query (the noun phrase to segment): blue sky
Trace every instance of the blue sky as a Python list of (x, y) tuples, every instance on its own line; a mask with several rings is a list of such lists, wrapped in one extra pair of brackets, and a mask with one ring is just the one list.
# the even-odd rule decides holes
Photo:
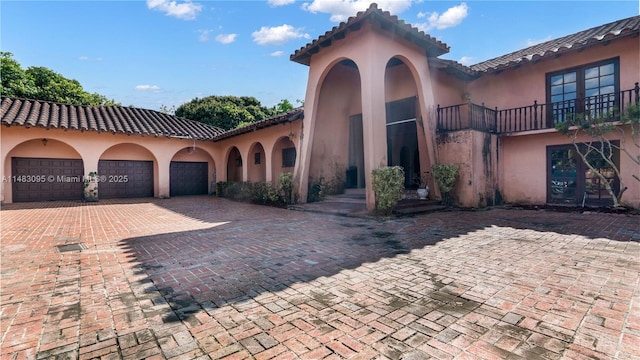
[[(23, 67), (44, 66), (80, 82), (87, 91), (100, 93), (123, 104), (158, 110), (161, 105), (177, 106), (194, 98), (212, 95), (254, 96), (267, 106), (273, 106), (284, 98), (294, 102), (305, 97), (308, 67), (289, 61), (289, 55), (342, 21), (369, 6), (370, 1), (348, 0), (310, 0), (305, 2), (289, 0), (245, 1), (156, 0), (138, 1), (53, 1), (3, 0), (0, 5), (1, 23), (0, 48), (13, 54)], [(619, 19), (639, 15), (638, 1), (487, 1), (378, 0), (378, 6), (450, 45), (451, 52), (441, 57), (462, 62), (469, 65), (535, 44)]]

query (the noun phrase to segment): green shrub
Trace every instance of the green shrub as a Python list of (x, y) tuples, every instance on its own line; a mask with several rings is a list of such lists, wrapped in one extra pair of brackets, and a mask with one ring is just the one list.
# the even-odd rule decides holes
[(311, 203), (312, 202), (316, 202), (324, 200), (326, 193), (326, 186), (324, 182), (324, 178), (322, 177), (310, 179), (308, 185), (308, 189), (307, 202)]
[(297, 195), (294, 193), (293, 174), (288, 172), (280, 174), (278, 184), (278, 191), (281, 197), (283, 202), (288, 205), (297, 202)]
[(283, 201), (277, 190), (273, 186), (270, 182), (258, 182), (253, 184), (252, 191), (252, 202), (259, 204), (270, 205), (280, 205)]
[(224, 181), (220, 181), (216, 183), (216, 195), (219, 197), (225, 197), (225, 191), (227, 187), (228, 182)]
[(443, 203), (450, 204), (450, 198), (449, 193), (453, 188), (457, 179), (457, 175), (460, 167), (456, 164), (436, 164), (432, 166), (433, 170), (434, 176), (435, 181), (443, 196)]
[(253, 184), (249, 182), (238, 182), (230, 181), (226, 182), (217, 182), (218, 196), (238, 201), (248, 202), (252, 200), (253, 190)]
[(384, 167), (372, 170), (372, 176), (373, 188), (375, 196), (375, 205), (377, 211), (385, 215), (390, 215), (395, 205), (402, 199), (404, 192), (404, 181), (405, 177), (403, 168), (399, 166), (393, 166), (391, 167)]

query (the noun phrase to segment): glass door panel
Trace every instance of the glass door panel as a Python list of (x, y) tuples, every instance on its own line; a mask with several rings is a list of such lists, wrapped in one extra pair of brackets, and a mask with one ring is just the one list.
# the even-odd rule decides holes
[(552, 172), (549, 186), (551, 191), (549, 193), (551, 202), (568, 203), (575, 203), (577, 199), (577, 164), (575, 158), (575, 149), (559, 149), (550, 151)]

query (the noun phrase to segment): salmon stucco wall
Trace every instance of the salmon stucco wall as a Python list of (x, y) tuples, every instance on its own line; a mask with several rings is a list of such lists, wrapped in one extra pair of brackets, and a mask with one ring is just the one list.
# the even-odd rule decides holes
[[(17, 126), (3, 127), (0, 134), (1, 144), (1, 162), (0, 166), (3, 178), (11, 178), (11, 157), (59, 158), (67, 158), (82, 159), (86, 177), (91, 172), (97, 171), (99, 160), (150, 160), (154, 162), (154, 197), (169, 197), (170, 193), (169, 171), (171, 159), (181, 150), (194, 144), (192, 140), (176, 138), (156, 137), (90, 132), (84, 132), (71, 130), (67, 131), (58, 129), (28, 128)], [(12, 202), (12, 188), (11, 181), (2, 182), (2, 201), (7, 204)], [(214, 143), (209, 141), (194, 141), (197, 148), (206, 153), (212, 158)], [(47, 139), (47, 145), (43, 145), (42, 139)]]
[[(220, 164), (217, 168), (216, 181), (226, 181), (233, 178), (237, 181), (258, 181), (275, 182), (282, 172), (293, 172), (293, 168), (282, 168), (282, 149), (289, 147), (299, 148), (300, 141), (303, 136), (302, 121), (297, 119), (296, 121), (279, 124), (241, 134), (215, 142), (212, 146), (216, 164)], [(242, 167), (232, 167), (235, 174), (229, 178), (227, 172), (230, 151), (233, 147), (237, 148), (242, 158)], [(255, 164), (255, 152), (261, 152), (260, 164)], [(299, 162), (296, 158), (296, 167)]]
[(498, 185), (498, 173), (497, 136), (473, 130), (463, 130), (438, 134), (436, 139), (439, 164), (457, 164), (460, 168), (455, 186), (451, 193), (454, 203), (464, 207), (484, 207), (494, 205), (501, 201), (501, 194)]
[[(342, 128), (335, 128), (330, 135), (333, 140), (322, 150), (314, 143), (325, 138), (320, 127), (327, 125), (320, 120), (327, 119), (327, 109), (343, 103), (337, 94), (325, 95), (327, 79), (339, 62), (349, 59), (358, 70), (359, 81), (347, 89), (360, 89), (360, 99), (354, 102), (361, 105), (362, 112), (364, 167), (367, 209), (375, 209), (375, 199), (371, 182), (371, 170), (387, 165), (385, 102), (389, 99), (400, 99), (404, 94), (386, 94), (387, 85), (385, 81), (389, 61), (395, 58), (406, 64), (417, 91), (419, 117), (426, 120), (424, 124), (425, 139), (427, 151), (428, 164), (435, 163), (435, 153), (431, 129), (435, 127), (435, 119), (427, 118), (427, 109), (434, 106), (433, 95), (427, 59), (424, 54), (424, 50), (401, 38), (392, 36), (377, 23), (365, 22), (358, 31), (347, 32), (345, 39), (337, 39), (328, 47), (322, 49), (311, 57), (305, 104), (304, 128), (308, 135), (302, 145), (299, 166), (296, 171), (300, 181), (301, 199), (306, 201), (306, 191), (311, 172), (316, 166), (313, 160), (321, 150), (327, 152), (335, 146), (343, 146), (345, 137), (340, 134)], [(346, 121), (351, 113), (346, 109), (334, 110)], [(346, 159), (346, 146), (343, 151)]]
[[(568, 137), (553, 131), (533, 135), (519, 136), (515, 135), (500, 138), (500, 145), (501, 189), (505, 202), (525, 204), (545, 204), (547, 199), (547, 147), (554, 145), (570, 145), (571, 141)], [(628, 187), (623, 197), (623, 202), (637, 208), (640, 207), (640, 182), (633, 178), (634, 173), (637, 177), (640, 173), (640, 167), (625, 155), (620, 153), (620, 168), (623, 181)], [(630, 131), (626, 131), (626, 138), (627, 149), (631, 151), (632, 156), (640, 157), (640, 149), (634, 147)], [(621, 139), (619, 136), (610, 136), (611, 140)], [(588, 140), (579, 137), (578, 142)]]
[(469, 83), (467, 89), (472, 101), (477, 104), (485, 103), (487, 107), (503, 109), (532, 105), (536, 99), (539, 104), (546, 103), (546, 73), (558, 71), (588, 64), (603, 60), (619, 57), (620, 69), (620, 90), (627, 90), (633, 88), (635, 83), (640, 81), (640, 42), (637, 38), (629, 37), (606, 44), (593, 46), (578, 52), (574, 52), (547, 59), (534, 63), (525, 63), (520, 66), (494, 74), (487, 74)]

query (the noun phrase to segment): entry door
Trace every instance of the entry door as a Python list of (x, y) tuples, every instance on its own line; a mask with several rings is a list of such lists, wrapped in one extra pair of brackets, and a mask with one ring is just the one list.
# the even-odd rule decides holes
[[(547, 149), (548, 169), (548, 182), (547, 197), (549, 203), (581, 204), (583, 202), (590, 205), (607, 205), (612, 203), (611, 197), (607, 191), (605, 184), (596, 173), (602, 174), (616, 193), (620, 185), (614, 171), (599, 154), (593, 152), (588, 155), (588, 162), (594, 166), (595, 171), (591, 170), (583, 161), (573, 145), (564, 146), (552, 146)], [(612, 158), (615, 163), (619, 164), (619, 152), (614, 150)]]
[(412, 97), (391, 102), (386, 104), (387, 146), (387, 154), (388, 166), (402, 166), (405, 173), (405, 188), (414, 188), (417, 186), (414, 179), (420, 177), (420, 167), (417, 132), (416, 115), (416, 97)]

